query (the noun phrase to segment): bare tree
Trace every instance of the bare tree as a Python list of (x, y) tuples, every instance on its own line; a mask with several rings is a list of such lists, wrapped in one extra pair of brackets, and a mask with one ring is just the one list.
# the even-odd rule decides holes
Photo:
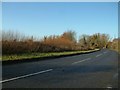
[(71, 30), (69, 30), (65, 32), (62, 34), (62, 37), (64, 37), (75, 43), (76, 43), (76, 32)]

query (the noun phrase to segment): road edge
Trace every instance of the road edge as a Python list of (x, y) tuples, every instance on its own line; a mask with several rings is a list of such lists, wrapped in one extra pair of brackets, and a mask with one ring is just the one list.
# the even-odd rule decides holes
[(33, 62), (46, 60), (50, 59), (48, 60), (53, 59), (59, 58), (72, 56), (86, 54), (96, 52), (102, 50), (100, 49), (98, 50), (97, 50), (89, 52), (85, 52), (72, 54), (66, 55), (55, 56), (43, 57), (33, 58), (20, 60), (12, 60), (4, 61), (0, 61), (1, 64), (2, 62), (2, 65), (8, 65), (17, 64), (31, 62)]

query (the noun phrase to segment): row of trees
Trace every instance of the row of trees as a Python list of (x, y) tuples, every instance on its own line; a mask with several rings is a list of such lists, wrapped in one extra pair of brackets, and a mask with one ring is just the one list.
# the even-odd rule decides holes
[(42, 39), (37, 39), (32, 36), (31, 37), (27, 37), (24, 35), (17, 32), (16, 33), (12, 31), (8, 31), (8, 32), (3, 31), (2, 36), (2, 48), (3, 54), (19, 54), (23, 53), (40, 52), (56, 52), (65, 51), (82, 50), (88, 50), (93, 49), (106, 47), (107, 49), (109, 40), (109, 35), (105, 34), (101, 34), (99, 33), (91, 35), (84, 35), (80, 36), (79, 40), (77, 42), (76, 33), (73, 31), (70, 30), (63, 33), (64, 34), (58, 35), (44, 36), (44, 38)]

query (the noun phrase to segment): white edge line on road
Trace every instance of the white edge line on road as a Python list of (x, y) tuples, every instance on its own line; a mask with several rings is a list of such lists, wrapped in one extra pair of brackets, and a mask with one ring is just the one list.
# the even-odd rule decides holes
[(48, 72), (53, 70), (54, 69), (49, 69), (47, 70), (46, 70), (34, 73), (21, 76), (20, 76), (13, 78), (8, 79), (1, 81), (0, 82), (1, 83), (2, 83), (15, 80), (28, 77), (31, 76), (32, 76), (43, 73)]
[(75, 64), (85, 61), (90, 60), (92, 58), (88, 58), (80, 61), (74, 62), (71, 64)]
[(103, 54), (100, 54), (96, 55), (96, 57), (98, 57), (102, 55)]

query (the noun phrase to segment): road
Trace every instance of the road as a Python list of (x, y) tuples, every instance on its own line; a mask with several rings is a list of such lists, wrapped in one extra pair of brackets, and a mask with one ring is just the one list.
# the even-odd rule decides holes
[(2, 68), (2, 75), (3, 75), (2, 79), (3, 79), (0, 83), (2, 83), (2, 87), (5, 88), (117, 88), (118, 86), (118, 54), (117, 52), (106, 49), (102, 49), (102, 50), (95, 52), (87, 54), (83, 54), (79, 55), (65, 57), (48, 60), (39, 61), (33, 62), (22, 63), (11, 65), (4, 65)]

